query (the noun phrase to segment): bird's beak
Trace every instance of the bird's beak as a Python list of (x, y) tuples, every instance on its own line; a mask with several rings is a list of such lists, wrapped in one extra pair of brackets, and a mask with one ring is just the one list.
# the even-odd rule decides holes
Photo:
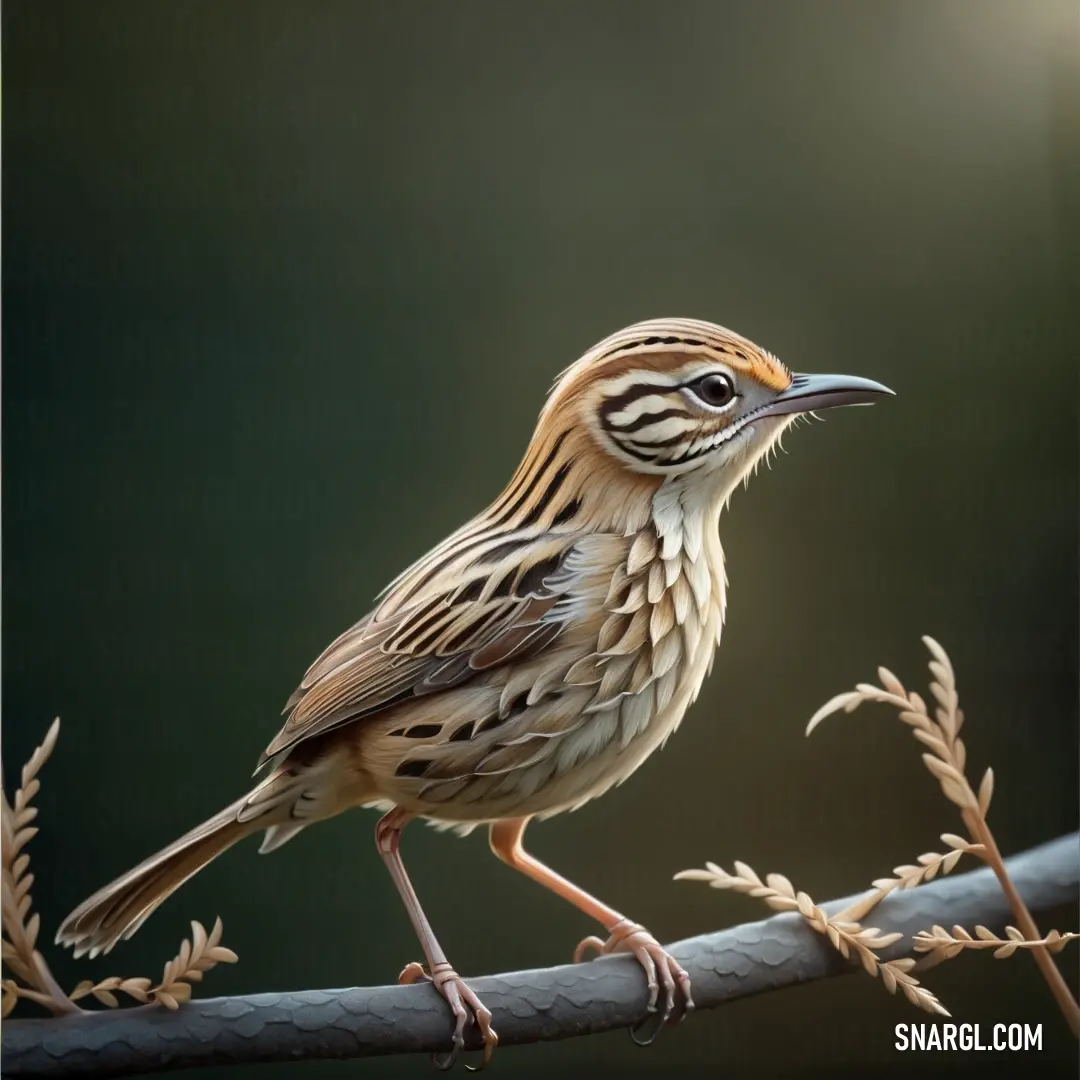
[(881, 395), (894, 396), (894, 392), (882, 384), (856, 376), (794, 374), (791, 385), (779, 393), (772, 402), (762, 409), (758, 416), (773, 416), (808, 412), (819, 409), (837, 406), (872, 404)]

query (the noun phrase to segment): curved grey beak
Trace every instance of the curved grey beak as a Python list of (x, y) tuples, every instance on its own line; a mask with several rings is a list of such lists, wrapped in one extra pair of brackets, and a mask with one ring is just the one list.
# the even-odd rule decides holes
[(894, 392), (880, 383), (856, 376), (795, 374), (789, 387), (779, 393), (774, 400), (760, 412), (758, 416), (772, 416), (808, 412), (813, 410), (837, 406), (872, 404), (882, 395), (894, 396)]

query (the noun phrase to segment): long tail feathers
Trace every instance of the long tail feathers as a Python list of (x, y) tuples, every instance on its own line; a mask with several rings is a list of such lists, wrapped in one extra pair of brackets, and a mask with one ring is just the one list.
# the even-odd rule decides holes
[(246, 836), (271, 824), (266, 815), (260, 815), (253, 820), (239, 821), (238, 816), (252, 796), (247, 795), (197, 827), (97, 892), (79, 906), (65, 919), (56, 936), (57, 943), (74, 947), (75, 956), (88, 955), (92, 957), (109, 951), (121, 939), (130, 938), (155, 909), (174, 891), (218, 855)]

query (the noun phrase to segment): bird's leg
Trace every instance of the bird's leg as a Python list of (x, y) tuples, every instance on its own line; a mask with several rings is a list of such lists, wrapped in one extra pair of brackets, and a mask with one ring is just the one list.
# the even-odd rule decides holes
[(557, 894), (600, 923), (608, 934), (606, 941), (594, 936), (584, 939), (575, 950), (574, 959), (578, 963), (590, 947), (603, 954), (619, 951), (629, 951), (643, 967), (648, 983), (650, 1012), (655, 1012), (661, 984), (665, 993), (660, 1026), (668, 1022), (675, 1010), (676, 984), (682, 990), (683, 1004), (680, 1019), (693, 1009), (689, 976), (679, 963), (642, 927), (601, 902), (543, 864), (523, 849), (522, 838), (529, 818), (498, 821), (490, 826), (490, 846), (498, 858)]
[[(399, 851), (400, 833), (412, 816), (410, 812), (396, 807), (378, 821), (375, 831), (376, 844), (409, 915), (428, 963), (427, 973), (418, 963), (410, 963), (401, 974), (399, 982), (410, 983), (427, 977), (450, 1005), (456, 1021), (452, 1050), (444, 1058), (432, 1057), (439, 1069), (448, 1069), (453, 1065), (464, 1044), (464, 1027), (473, 1018), (483, 1038), (484, 1049), (480, 1069), (488, 1064), (498, 1039), (491, 1023), (491, 1013), (450, 965), (433, 932), (405, 869)], [(466, 1005), (472, 1010), (471, 1018)]]

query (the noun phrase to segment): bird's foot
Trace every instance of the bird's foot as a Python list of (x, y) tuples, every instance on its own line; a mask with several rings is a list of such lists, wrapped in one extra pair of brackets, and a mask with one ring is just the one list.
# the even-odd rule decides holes
[(498, 1037), (491, 1024), (492, 1014), (460, 976), (447, 963), (437, 964), (430, 973), (419, 963), (411, 962), (403, 969), (398, 979), (399, 984), (409, 984), (421, 981), (431, 982), (434, 987), (449, 1004), (455, 1019), (455, 1027), (452, 1049), (444, 1055), (432, 1054), (432, 1062), (441, 1070), (450, 1069), (455, 1063), (464, 1046), (465, 1029), (467, 1024), (475, 1024), (483, 1041), (483, 1053), (479, 1066), (465, 1066), (471, 1071), (478, 1071), (488, 1065), (494, 1050), (498, 1043)]
[[(657, 1012), (661, 986), (663, 990), (663, 1001), (659, 1022), (651, 1035), (645, 1039), (639, 1039), (638, 1033), (645, 1025), (646, 1021), (634, 1027), (630, 1032), (634, 1042), (643, 1046), (648, 1045), (654, 1040), (660, 1029), (671, 1021), (680, 1022), (694, 1009), (689, 976), (679, 963), (658, 942), (644, 927), (625, 919), (613, 926), (606, 941), (594, 936), (586, 937), (577, 947), (574, 954), (574, 962), (581, 962), (588, 950), (593, 949), (601, 956), (621, 951), (631, 953), (644, 969), (649, 989), (648, 1009), (651, 1014)], [(681, 991), (682, 1007), (676, 1011), (678, 993), (676, 988)]]

